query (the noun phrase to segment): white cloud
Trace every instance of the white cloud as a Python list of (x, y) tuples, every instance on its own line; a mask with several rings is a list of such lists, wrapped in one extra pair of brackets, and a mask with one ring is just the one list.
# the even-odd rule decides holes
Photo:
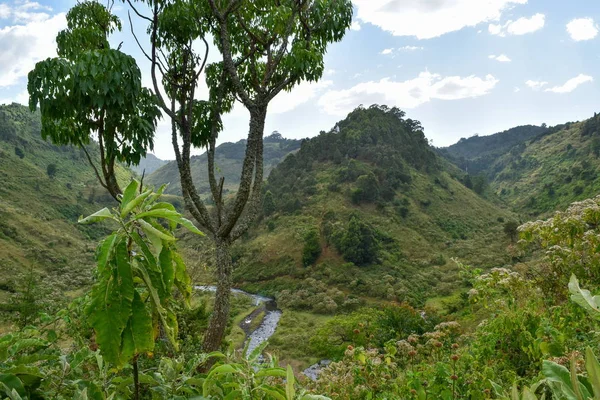
[(382, 50), (380, 54), (384, 55), (388, 55), (392, 53), (394, 49), (392, 48), (387, 48), (383, 50)]
[(281, 92), (274, 98), (269, 107), (269, 114), (280, 114), (288, 112), (316, 97), (320, 92), (334, 84), (332, 80), (322, 80), (317, 82), (303, 82), (296, 86), (289, 92)]
[(497, 56), (495, 55), (491, 55), (487, 57), (490, 59), (492, 59), (501, 62), (511, 62), (512, 60), (507, 56), (503, 54)]
[(497, 24), (490, 24), (488, 27), (488, 32), (493, 35), (504, 37), (508, 34), (513, 35), (522, 35), (535, 32), (543, 28), (545, 24), (545, 15), (543, 14), (537, 13), (530, 18), (522, 17), (514, 21), (510, 20), (503, 25)]
[(583, 74), (579, 74), (577, 77), (570, 79), (561, 86), (557, 86), (544, 90), (547, 92), (551, 92), (563, 94), (564, 93), (568, 93), (573, 91), (579, 86), (585, 83), (589, 82), (593, 82), (593, 77)]
[(454, 100), (477, 97), (487, 94), (494, 88), (499, 81), (493, 75), (488, 75), (484, 78), (473, 76), (462, 77), (458, 76), (443, 77), (426, 71), (419, 74), (416, 78), (405, 81), (395, 81), (385, 78), (379, 81), (372, 81), (360, 83), (349, 89), (328, 91), (319, 99), (318, 104), (329, 114), (343, 116), (360, 104), (369, 104), (376, 103), (405, 108), (414, 108), (435, 99), (444, 100)]
[(331, 76), (336, 74), (338, 72), (334, 69), (328, 69), (324, 71), (324, 75), (327, 76)]
[(447, 33), (457, 31), (467, 27), (475, 26), (483, 22), (491, 22), (499, 19), (503, 11), (517, 4), (526, 4), (528, 0), (429, 0), (425, 1), (389, 0), (354, 0), (353, 4), (357, 7), (357, 17), (364, 23), (371, 23), (396, 36), (414, 36), (420, 39), (427, 39), (437, 37)]
[(359, 31), (361, 30), (361, 26), (359, 22), (357, 21), (353, 21), (351, 25), (350, 29), (355, 31)]
[(0, 87), (13, 85), (17, 83), (19, 79), (25, 77), (38, 61), (56, 55), (55, 37), (58, 32), (66, 27), (66, 21), (65, 14), (61, 13), (44, 20), (33, 20), (23, 25), (18, 25), (6, 26), (0, 30)]
[(413, 46), (405, 46), (398, 49), (401, 51), (410, 51), (423, 50), (424, 48), (425, 47)]
[(5, 19), (10, 20), (14, 23), (18, 23), (41, 22), (51, 17), (43, 11), (51, 11), (51, 7), (44, 6), (39, 3), (30, 1), (15, 1), (11, 6), (7, 3), (0, 4), (0, 20)]
[(513, 93), (517, 93), (521, 91), (522, 90), (518, 87), (515, 87), (513, 91), (515, 92)]
[(538, 90), (542, 88), (544, 86), (548, 85), (548, 82), (544, 81), (540, 81), (528, 80), (524, 83), (533, 90)]
[(566, 25), (567, 31), (573, 40), (577, 41), (581, 41), (593, 39), (598, 35), (599, 30), (597, 25), (592, 18), (581, 18), (577, 19), (573, 19)]

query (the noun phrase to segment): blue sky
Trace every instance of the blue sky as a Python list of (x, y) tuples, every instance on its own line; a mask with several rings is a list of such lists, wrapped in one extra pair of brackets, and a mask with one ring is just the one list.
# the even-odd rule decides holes
[[(310, 137), (330, 128), (356, 106), (376, 103), (400, 107), (411, 118), (421, 120), (427, 136), (437, 147), (452, 144), (462, 137), (490, 134), (522, 124), (555, 124), (587, 118), (600, 109), (600, 45), (600, 1), (590, 0), (354, 0), (355, 12), (353, 27), (341, 43), (332, 44), (326, 57), (326, 73), (319, 83), (302, 83), (290, 93), (281, 94), (271, 104), (265, 132), (277, 130), (287, 137), (299, 138)], [(75, 2), (71, 0), (47, 1), (8, 0), (0, 3), (0, 103), (14, 101), (26, 103), (26, 74), (38, 60), (54, 55), (54, 37), (65, 25), (64, 14)], [(114, 11), (123, 19), (124, 31), (111, 39), (116, 43), (123, 42), (123, 50), (137, 57), (144, 75), (144, 82), (149, 83), (148, 68), (129, 33), (125, 6), (118, 2)], [(247, 130), (247, 114), (241, 106), (224, 119), (226, 128), (219, 141), (235, 141), (245, 137)], [(167, 120), (158, 125), (155, 153), (162, 158), (172, 158)], [(134, 20), (135, 30), (143, 36), (145, 27), (141, 20)]]

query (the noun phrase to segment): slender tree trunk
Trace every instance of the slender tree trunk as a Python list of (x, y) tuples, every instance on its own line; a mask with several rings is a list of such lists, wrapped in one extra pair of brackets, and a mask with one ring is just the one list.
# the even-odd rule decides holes
[(217, 287), (214, 308), (204, 340), (203, 347), (203, 352), (211, 352), (219, 349), (223, 340), (229, 317), (230, 301), (230, 293), (232, 284), (231, 280), (232, 270), (232, 262), (229, 243), (221, 239), (215, 239)]

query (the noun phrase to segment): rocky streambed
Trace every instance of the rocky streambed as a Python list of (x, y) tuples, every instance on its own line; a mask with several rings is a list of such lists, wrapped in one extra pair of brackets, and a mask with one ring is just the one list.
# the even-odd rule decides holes
[[(283, 312), (278, 309), (275, 300), (272, 298), (250, 293), (244, 291), (239, 289), (230, 289), (234, 294), (248, 297), (252, 299), (254, 305), (258, 307), (239, 324), (246, 334), (246, 343), (248, 343), (248, 354), (252, 353), (255, 349), (272, 337), (276, 330)], [(323, 360), (309, 367), (302, 372), (311, 380), (316, 380), (321, 370), (331, 363), (329, 360)], [(216, 286), (195, 286), (195, 290), (214, 292), (216, 291)], [(252, 321), (264, 312), (264, 317), (254, 329)]]

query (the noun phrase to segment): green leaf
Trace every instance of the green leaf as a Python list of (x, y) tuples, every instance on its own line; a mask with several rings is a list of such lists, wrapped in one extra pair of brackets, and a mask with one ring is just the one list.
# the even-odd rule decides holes
[(286, 395), (288, 400), (294, 400), (295, 398), (295, 377), (292, 368), (290, 364), (287, 365)]
[(146, 307), (139, 294), (136, 289), (132, 303), (132, 309), (131, 324), (132, 336), (135, 347), (135, 354), (153, 351), (154, 347), (154, 332), (152, 320), (152, 316)]
[(573, 274), (570, 279), (568, 287), (571, 294), (571, 298), (574, 302), (582, 307), (592, 315), (596, 318), (600, 318), (600, 296), (592, 296), (589, 290), (581, 289), (578, 281), (575, 275)]
[(106, 219), (111, 219), (115, 220), (114, 216), (112, 214), (108, 208), (103, 208), (97, 212), (85, 218), (84, 219), (82, 215), (78, 220), (78, 223), (83, 224), (90, 224), (105, 220)]
[(544, 359), (542, 367), (542, 374), (546, 377), (548, 382), (552, 382), (561, 395), (565, 397), (568, 400), (578, 400), (572, 388), (570, 372), (564, 366), (545, 360)]
[(597, 359), (590, 347), (586, 348), (586, 356), (585, 360), (586, 370), (588, 374), (588, 377), (592, 387), (595, 399), (600, 399), (600, 365)]
[(133, 210), (138, 206), (143, 203), (143, 202), (152, 192), (151, 190), (147, 190), (127, 203), (126, 205), (122, 205), (121, 210), (121, 217), (124, 218)]
[(192, 222), (187, 219), (182, 217), (180, 213), (176, 211), (164, 208), (159, 208), (144, 212), (136, 215), (135, 219), (146, 218), (150, 217), (157, 218), (161, 218), (166, 219), (182, 226), (194, 233), (204, 236), (204, 235)]
[(86, 309), (89, 323), (93, 327), (96, 334), (96, 340), (105, 359), (119, 367), (123, 365), (121, 355), (121, 337), (127, 325), (132, 312), (132, 303), (134, 294), (133, 273), (129, 260), (129, 255), (126, 242), (121, 240), (115, 247), (114, 257), (110, 261), (109, 266), (100, 277), (99, 281), (92, 290), (91, 301)]
[(111, 256), (112, 251), (115, 245), (120, 238), (120, 236), (116, 234), (111, 234), (98, 246), (97, 255), (97, 264), (100, 274), (102, 274)]
[(132, 180), (132, 181), (127, 187), (124, 192), (122, 197), (120, 206), (122, 211), (134, 198), (135, 198), (138, 192), (139, 188), (139, 182), (136, 180)]
[(2, 384), (5, 389), (5, 394), (9, 396), (13, 392), (21, 396), (26, 396), (26, 392), (24, 387), (20, 379), (16, 376), (12, 374), (0, 374), (0, 384)]
[(176, 238), (160, 231), (144, 220), (142, 219), (141, 219), (137, 221), (142, 229), (148, 236), (152, 236), (166, 241), (174, 241), (177, 239)]

